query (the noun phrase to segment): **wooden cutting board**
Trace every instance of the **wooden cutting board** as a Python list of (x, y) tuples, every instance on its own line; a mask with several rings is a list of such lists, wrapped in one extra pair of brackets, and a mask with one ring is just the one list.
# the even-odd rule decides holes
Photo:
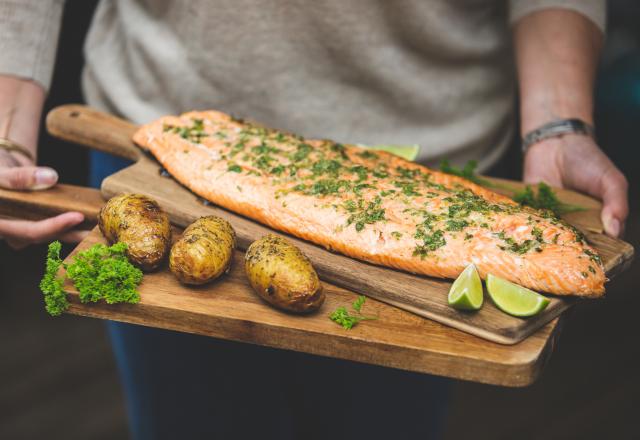
[[(503, 344), (513, 344), (523, 340), (569, 308), (577, 300), (553, 298), (549, 306), (537, 316), (527, 319), (514, 318), (501, 312), (488, 300), (479, 312), (465, 313), (454, 310), (447, 305), (447, 295), (451, 281), (414, 275), (362, 262), (331, 252), (305, 241), (289, 237), (311, 260), (321, 279), (474, 335)], [(145, 194), (157, 200), (168, 213), (173, 223), (184, 227), (202, 215), (217, 215), (228, 220), (237, 232), (239, 250), (245, 250), (251, 242), (267, 233), (274, 231), (253, 221), (204, 202), (170, 177), (164, 175), (158, 163), (134, 145), (130, 139), (137, 126), (128, 122), (83, 106), (69, 105), (55, 109), (47, 116), (47, 127), (50, 133), (61, 138), (130, 159), (134, 164), (104, 179), (101, 190), (106, 198), (125, 192), (135, 192)], [(559, 197), (565, 202), (585, 206), (587, 210), (572, 214), (570, 221), (584, 232), (603, 258), (607, 273), (610, 278), (629, 265), (634, 250), (628, 243), (602, 235), (598, 218), (600, 205), (590, 198), (570, 191), (558, 190)], [(498, 181), (502, 185), (518, 190), (523, 184), (507, 181)]]
[[(156, 272), (145, 275), (139, 289), (141, 301), (134, 305), (127, 304), (109, 305), (102, 303), (81, 304), (73, 284), (67, 282), (65, 287), (70, 299), (70, 313), (79, 315), (126, 322), (202, 335), (344, 359), (406, 370), (505, 386), (523, 386), (531, 384), (537, 377), (551, 352), (557, 335), (557, 318), (521, 343), (514, 345), (500, 345), (455, 330), (375, 300), (366, 301), (362, 312), (379, 318), (359, 325), (348, 331), (328, 319), (329, 313), (339, 306), (349, 306), (357, 297), (357, 293), (323, 282), (327, 300), (318, 311), (310, 315), (296, 315), (276, 310), (261, 300), (252, 290), (244, 273), (242, 252), (236, 250), (229, 274), (210, 284), (194, 288), (181, 285), (165, 266)], [(65, 260), (69, 263), (75, 254), (105, 240), (96, 228)], [(174, 230), (174, 240), (179, 236), (180, 230)]]
[[(66, 284), (71, 304), (69, 314), (124, 322), (285, 349), (418, 372), (505, 386), (524, 386), (535, 382), (552, 352), (560, 332), (562, 318), (557, 318), (520, 343), (513, 345), (496, 344), (372, 299), (366, 302), (364, 311), (379, 317), (347, 331), (328, 320), (327, 315), (338, 306), (347, 306), (356, 299), (357, 293), (323, 282), (328, 299), (317, 313), (305, 316), (284, 313), (263, 303), (249, 287), (238, 263), (243, 254), (238, 250), (231, 273), (204, 287), (194, 288), (182, 286), (168, 272), (166, 266), (153, 273), (146, 274), (140, 287), (141, 301), (135, 305), (108, 305), (101, 302), (81, 304), (73, 285)], [(78, 211), (85, 214), (86, 223), (95, 226), (99, 210), (105, 202), (97, 189), (58, 184), (52, 189), (32, 192), (0, 190), (0, 216), (36, 220), (67, 211)], [(67, 263), (78, 252), (104, 240), (95, 229), (67, 258)]]

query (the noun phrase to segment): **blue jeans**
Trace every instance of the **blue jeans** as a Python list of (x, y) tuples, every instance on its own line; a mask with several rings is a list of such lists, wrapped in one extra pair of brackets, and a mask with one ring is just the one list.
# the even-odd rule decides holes
[[(441, 378), (334, 359), (122, 323), (108, 322), (108, 330), (124, 389), (132, 436), (135, 440), (160, 439), (263, 439), (268, 440), (350, 438), (383, 439), (389, 438), (422, 439), (438, 438), (443, 427), (448, 399), (449, 381)], [(97, 187), (103, 178), (128, 163), (100, 153), (91, 153), (91, 184)]]

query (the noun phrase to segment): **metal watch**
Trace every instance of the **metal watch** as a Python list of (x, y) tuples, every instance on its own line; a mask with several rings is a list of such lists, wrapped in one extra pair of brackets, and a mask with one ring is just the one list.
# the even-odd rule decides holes
[(592, 138), (595, 138), (595, 130), (593, 126), (579, 119), (563, 119), (559, 120), (556, 120), (543, 125), (540, 127), (527, 133), (522, 139), (522, 151), (524, 156), (529, 148), (529, 147), (539, 142), (550, 138), (559, 137), (569, 133), (586, 135)]

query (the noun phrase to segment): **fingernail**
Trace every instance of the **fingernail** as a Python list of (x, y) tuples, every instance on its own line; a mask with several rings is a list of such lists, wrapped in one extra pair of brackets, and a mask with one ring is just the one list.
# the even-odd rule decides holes
[(605, 222), (605, 229), (608, 234), (608, 235), (616, 237), (619, 235), (620, 231), (620, 223), (617, 219), (613, 218), (608, 218)]
[(69, 212), (68, 215), (70, 219), (70, 220), (74, 221), (78, 223), (84, 220), (84, 216), (82, 213), (78, 212)]
[(35, 182), (32, 189), (42, 189), (49, 188), (57, 182), (58, 176), (57, 172), (50, 168), (38, 168), (35, 172)]

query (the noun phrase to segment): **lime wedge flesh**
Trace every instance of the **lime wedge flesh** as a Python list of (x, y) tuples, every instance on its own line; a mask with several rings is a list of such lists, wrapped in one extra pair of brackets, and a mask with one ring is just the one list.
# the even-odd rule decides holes
[(489, 295), (498, 308), (511, 315), (519, 317), (527, 317), (535, 315), (546, 308), (550, 301), (549, 299), (533, 291), (488, 273), (486, 283)]
[(480, 309), (483, 303), (483, 292), (481, 280), (474, 265), (470, 264), (458, 277), (451, 286), (448, 297), (448, 304), (454, 308), (462, 310), (476, 310)]
[(416, 158), (419, 152), (420, 148), (418, 144), (410, 145), (379, 145), (369, 146), (358, 144), (358, 146), (366, 149), (377, 150), (385, 151), (396, 155), (401, 157), (407, 160), (412, 161)]

